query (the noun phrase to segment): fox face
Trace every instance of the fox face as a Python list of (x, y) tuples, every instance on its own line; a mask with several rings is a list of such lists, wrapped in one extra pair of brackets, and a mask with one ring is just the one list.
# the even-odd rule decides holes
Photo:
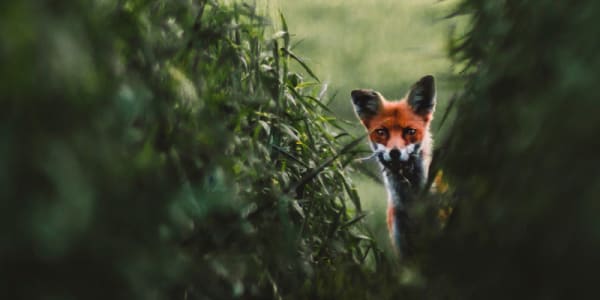
[(422, 78), (412, 86), (406, 97), (397, 101), (388, 101), (377, 91), (361, 89), (351, 91), (352, 101), (356, 114), (367, 130), (369, 139), (373, 150), (379, 161), (386, 168), (392, 170), (399, 170), (414, 160), (423, 160), (422, 163), (428, 166), (430, 161), (431, 145), (432, 144), (429, 129), (435, 107), (435, 89), (434, 78), (428, 75)]

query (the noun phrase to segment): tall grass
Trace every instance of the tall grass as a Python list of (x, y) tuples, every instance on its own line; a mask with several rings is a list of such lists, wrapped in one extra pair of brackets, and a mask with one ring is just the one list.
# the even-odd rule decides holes
[(271, 21), (257, 13), (257, 8), (249, 3), (209, 1), (98, 1), (6, 2), (1, 5), (0, 36), (3, 41), (0, 54), (3, 107), (0, 125), (2, 209), (0, 232), (5, 239), (0, 248), (3, 272), (11, 275), (2, 281), (2, 294), (8, 298), (63, 298), (140, 299), (321, 298), (328, 297), (361, 298), (388, 293), (376, 289), (378, 276), (393, 270), (363, 224), (364, 212), (348, 172), (360, 139), (347, 133), (329, 111), (326, 90), (319, 77), (292, 49), (292, 39), (283, 16), (273, 37), (264, 35)]

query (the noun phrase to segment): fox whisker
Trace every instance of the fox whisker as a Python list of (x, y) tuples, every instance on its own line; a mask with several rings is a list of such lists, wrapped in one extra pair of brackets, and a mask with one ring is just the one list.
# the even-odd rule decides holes
[(358, 158), (355, 160), (360, 161), (366, 161), (374, 158), (381, 153), (383, 153), (383, 151), (376, 151), (374, 152), (370, 155), (366, 157)]

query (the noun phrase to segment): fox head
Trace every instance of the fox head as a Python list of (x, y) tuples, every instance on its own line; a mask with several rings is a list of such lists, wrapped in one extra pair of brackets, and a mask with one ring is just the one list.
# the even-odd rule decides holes
[(388, 101), (377, 91), (361, 89), (351, 91), (352, 101), (356, 114), (367, 130), (372, 148), (381, 164), (389, 169), (400, 168), (412, 159), (421, 159), (428, 168), (430, 158), (431, 140), (429, 129), (435, 107), (435, 85), (433, 76), (428, 75), (423, 77), (411, 87), (408, 93), (403, 99), (396, 101)]

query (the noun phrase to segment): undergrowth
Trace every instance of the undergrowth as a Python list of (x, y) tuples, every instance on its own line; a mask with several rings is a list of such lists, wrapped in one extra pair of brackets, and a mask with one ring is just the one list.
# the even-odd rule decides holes
[[(10, 275), (2, 283), (4, 293), (28, 298), (177, 299), (286, 298), (364, 298), (386, 292), (376, 290), (378, 274), (387, 274), (393, 269), (361, 222), (365, 215), (348, 173), (361, 137), (351, 137), (329, 113), (326, 89), (309, 67), (293, 51), (285, 18), (281, 17), (282, 28), (273, 37), (264, 37), (269, 20), (257, 14), (255, 6), (236, 2), (228, 4), (218, 1), (108, 0), (104, 1), (17, 1), (1, 3), (0, 36), (5, 42), (0, 50), (1, 84), (4, 101), (0, 125), (1, 165), (2, 207), (2, 270)], [(290, 64), (299, 64), (303, 72), (290, 72)]]

